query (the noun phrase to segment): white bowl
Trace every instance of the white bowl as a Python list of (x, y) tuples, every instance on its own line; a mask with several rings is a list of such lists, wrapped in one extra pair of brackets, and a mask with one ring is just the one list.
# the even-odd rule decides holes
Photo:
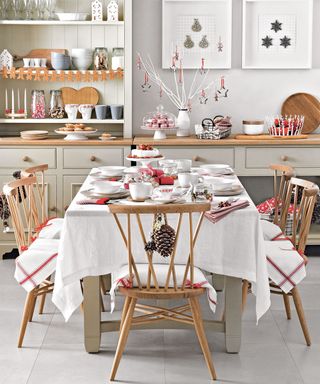
[(213, 189), (216, 191), (220, 191), (224, 190), (229, 189), (231, 188), (235, 180), (218, 177), (207, 176), (203, 176), (205, 183), (212, 185)]
[(242, 128), (243, 126), (243, 133), (247, 135), (258, 135), (263, 133), (264, 129), (264, 121), (258, 121), (260, 120), (254, 121), (245, 121), (244, 119), (243, 123)]
[(100, 193), (106, 193), (106, 194), (110, 193), (110, 194), (118, 192), (122, 185), (122, 183), (121, 182), (117, 182), (101, 180), (95, 180), (97, 181), (93, 181), (92, 184), (94, 187), (94, 191)]
[(119, 166), (104, 166), (98, 168), (102, 175), (111, 177), (122, 176), (123, 173), (126, 168), (127, 167)]
[(73, 48), (71, 52), (71, 55), (74, 57), (79, 57), (92, 56), (93, 54), (93, 53), (92, 49), (82, 48)]
[(92, 57), (88, 58), (72, 58), (72, 62), (75, 68), (76, 68), (79, 70), (86, 70), (91, 66), (93, 61), (92, 58)]
[(230, 166), (227, 164), (204, 164), (199, 167), (204, 170), (210, 173), (214, 173), (218, 174), (223, 173), (230, 169)]
[(88, 13), (56, 13), (60, 21), (84, 21), (87, 19), (88, 15)]

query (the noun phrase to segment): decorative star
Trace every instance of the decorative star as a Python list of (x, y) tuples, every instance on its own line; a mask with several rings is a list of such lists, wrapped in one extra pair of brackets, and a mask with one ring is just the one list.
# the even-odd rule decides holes
[(273, 45), (272, 40), (273, 42), (273, 38), (272, 38), (267, 35), (265, 38), (262, 38), (262, 46), (266, 46), (264, 47), (268, 48)]
[(277, 33), (278, 31), (282, 30), (282, 23), (280, 23), (277, 19), (275, 22), (271, 23), (271, 30), (273, 30)]
[(286, 48), (291, 45), (291, 38), (290, 38), (285, 35), (283, 38), (280, 38), (280, 46), (284, 46), (282, 47)]

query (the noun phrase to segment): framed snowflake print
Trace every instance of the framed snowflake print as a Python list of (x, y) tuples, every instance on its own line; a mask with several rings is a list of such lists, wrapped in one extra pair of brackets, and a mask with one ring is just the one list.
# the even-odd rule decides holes
[(243, 0), (243, 24), (242, 47), (242, 68), (247, 69), (255, 69), (272, 68), (276, 69), (297, 68), (312, 68), (312, 34), (313, 12), (313, 0)]
[(162, 68), (170, 68), (172, 64), (172, 58), (177, 47), (183, 56), (183, 67), (189, 69), (198, 69), (201, 65), (201, 61), (205, 61), (205, 68), (231, 68), (232, 14), (232, 0), (162, 0)]

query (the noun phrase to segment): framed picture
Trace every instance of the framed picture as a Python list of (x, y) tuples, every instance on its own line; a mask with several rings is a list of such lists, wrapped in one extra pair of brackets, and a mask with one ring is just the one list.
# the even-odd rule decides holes
[(281, 68), (312, 68), (312, 35), (313, 13), (313, 0), (243, 0), (243, 24), (242, 47), (242, 68), (246, 69)]
[(182, 51), (183, 57), (183, 67), (189, 69), (195, 69), (201, 67), (201, 60), (204, 59), (206, 68), (231, 68), (232, 16), (232, 0), (162, 0), (162, 68), (170, 68), (172, 63), (172, 58), (177, 47)]

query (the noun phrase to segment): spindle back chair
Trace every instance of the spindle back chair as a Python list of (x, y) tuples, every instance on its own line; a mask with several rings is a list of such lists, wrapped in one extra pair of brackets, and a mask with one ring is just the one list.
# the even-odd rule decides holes
[[(204, 288), (194, 288), (194, 275), (195, 271), (194, 254), (194, 248), (203, 220), (205, 212), (210, 210), (210, 203), (187, 203), (183, 204), (153, 205), (110, 205), (110, 210), (113, 215), (127, 250), (129, 275), (128, 281), (133, 285), (129, 288), (121, 287), (120, 291), (126, 298), (121, 319), (119, 340), (111, 373), (110, 380), (114, 380), (125, 346), (131, 325), (168, 320), (194, 325), (210, 374), (212, 379), (216, 379), (216, 376), (209, 348), (205, 334), (198, 297), (206, 292)], [(137, 229), (145, 246), (147, 241), (141, 219), (141, 215), (147, 215), (155, 221), (158, 215), (163, 215), (166, 224), (167, 216), (172, 215), (178, 216), (175, 231), (175, 237), (168, 263), (168, 270), (164, 280), (162, 276), (162, 285), (157, 272), (157, 266), (154, 262), (153, 251), (145, 250), (148, 272), (146, 281), (142, 280), (139, 271), (139, 266), (136, 262), (132, 247), (132, 218), (135, 217), (137, 222)], [(181, 236), (183, 215), (187, 215), (188, 226), (189, 250), (185, 259), (185, 263), (178, 272), (175, 262), (178, 241)], [(147, 305), (137, 304), (137, 299), (188, 299), (189, 304), (171, 308), (166, 308)], [(124, 215), (126, 219), (126, 231), (122, 225), (118, 215)], [(201, 214), (194, 229), (193, 220), (194, 214)], [(142, 312), (144, 315), (133, 317), (134, 311)], [(191, 316), (185, 313), (191, 311)]]

